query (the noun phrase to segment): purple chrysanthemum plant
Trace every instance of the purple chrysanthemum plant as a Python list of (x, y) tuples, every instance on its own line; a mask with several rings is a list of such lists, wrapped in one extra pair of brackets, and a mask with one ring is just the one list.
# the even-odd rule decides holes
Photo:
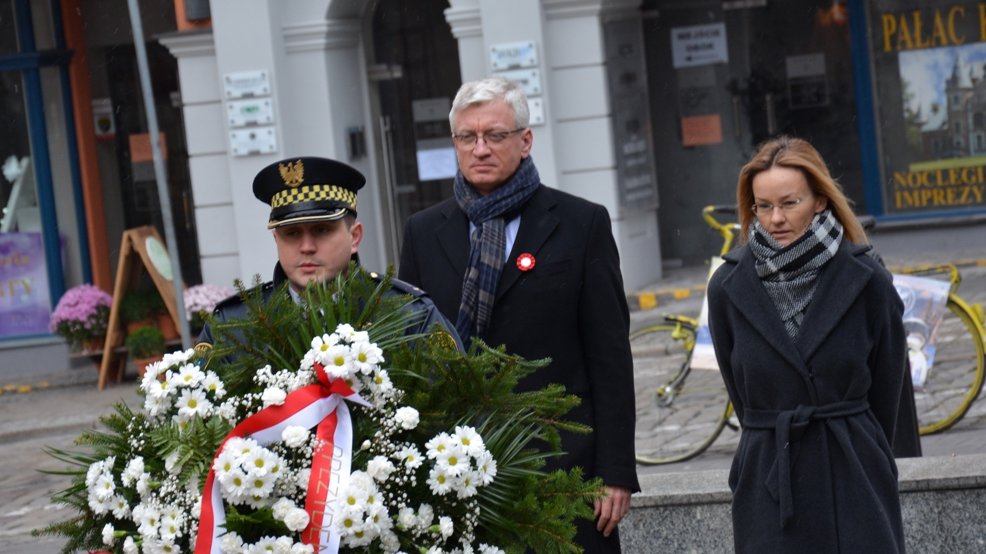
[(78, 349), (88, 340), (106, 335), (112, 297), (98, 287), (88, 284), (82, 284), (68, 290), (60, 299), (50, 319), (49, 330), (67, 339), (72, 347)]

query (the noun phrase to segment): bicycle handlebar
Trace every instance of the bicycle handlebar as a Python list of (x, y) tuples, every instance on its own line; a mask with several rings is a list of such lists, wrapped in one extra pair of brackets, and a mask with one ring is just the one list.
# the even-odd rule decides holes
[(706, 223), (723, 237), (723, 245), (720, 251), (720, 255), (724, 255), (731, 249), (736, 234), (740, 228), (739, 224), (735, 222), (722, 222), (716, 218), (714, 214), (718, 214), (737, 215), (737, 209), (735, 205), (708, 205), (703, 208), (702, 212), (702, 216)]

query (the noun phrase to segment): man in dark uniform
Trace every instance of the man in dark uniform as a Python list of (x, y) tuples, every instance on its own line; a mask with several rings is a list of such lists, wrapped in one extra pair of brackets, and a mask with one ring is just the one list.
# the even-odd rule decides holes
[[(301, 157), (276, 162), (262, 169), (253, 180), (253, 192), (258, 199), (272, 206), (267, 228), (272, 231), (278, 254), (272, 281), (260, 285), (265, 301), (282, 288), (283, 283), (288, 282), (287, 292), (297, 301), (308, 283), (326, 283), (348, 269), (350, 261), (358, 261), (358, 249), (363, 237), (363, 225), (356, 219), (357, 191), (365, 185), (365, 177), (357, 170), (341, 162), (319, 157)], [(446, 320), (422, 290), (394, 278), (391, 291), (416, 296), (411, 309), (424, 311), (423, 323), (408, 332), (425, 332), (438, 322), (460, 344), (453, 325)], [(219, 323), (247, 316), (247, 307), (237, 294), (217, 304), (214, 316)], [(212, 331), (207, 324), (201, 333), (196, 349), (210, 348), (214, 342)]]

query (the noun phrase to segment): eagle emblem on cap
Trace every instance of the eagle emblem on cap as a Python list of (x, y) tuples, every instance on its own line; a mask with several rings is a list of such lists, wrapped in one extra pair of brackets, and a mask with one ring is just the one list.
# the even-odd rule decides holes
[(301, 184), (304, 180), (304, 167), (301, 160), (296, 160), (295, 162), (281, 163), (278, 164), (278, 168), (283, 181), (288, 186), (295, 187)]

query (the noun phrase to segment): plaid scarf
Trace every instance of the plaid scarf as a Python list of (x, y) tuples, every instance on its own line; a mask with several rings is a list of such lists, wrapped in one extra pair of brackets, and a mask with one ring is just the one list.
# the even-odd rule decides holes
[(808, 306), (817, 287), (817, 278), (822, 268), (837, 252), (843, 236), (843, 227), (828, 209), (815, 215), (805, 233), (784, 248), (755, 220), (750, 230), (749, 244), (756, 261), (755, 265), (756, 271), (779, 313), (788, 334), (793, 338), (797, 336)]
[(496, 287), (504, 265), (505, 249), (505, 215), (515, 215), (537, 190), (540, 185), (539, 175), (531, 157), (526, 157), (512, 177), (487, 195), (482, 195), (466, 181), (461, 171), (457, 172), (454, 182), (454, 194), (457, 202), (475, 228), (470, 239), (469, 263), (464, 277), (461, 303), (455, 326), (463, 343), (467, 344), (470, 337), (483, 333), (488, 327), (495, 297)]

